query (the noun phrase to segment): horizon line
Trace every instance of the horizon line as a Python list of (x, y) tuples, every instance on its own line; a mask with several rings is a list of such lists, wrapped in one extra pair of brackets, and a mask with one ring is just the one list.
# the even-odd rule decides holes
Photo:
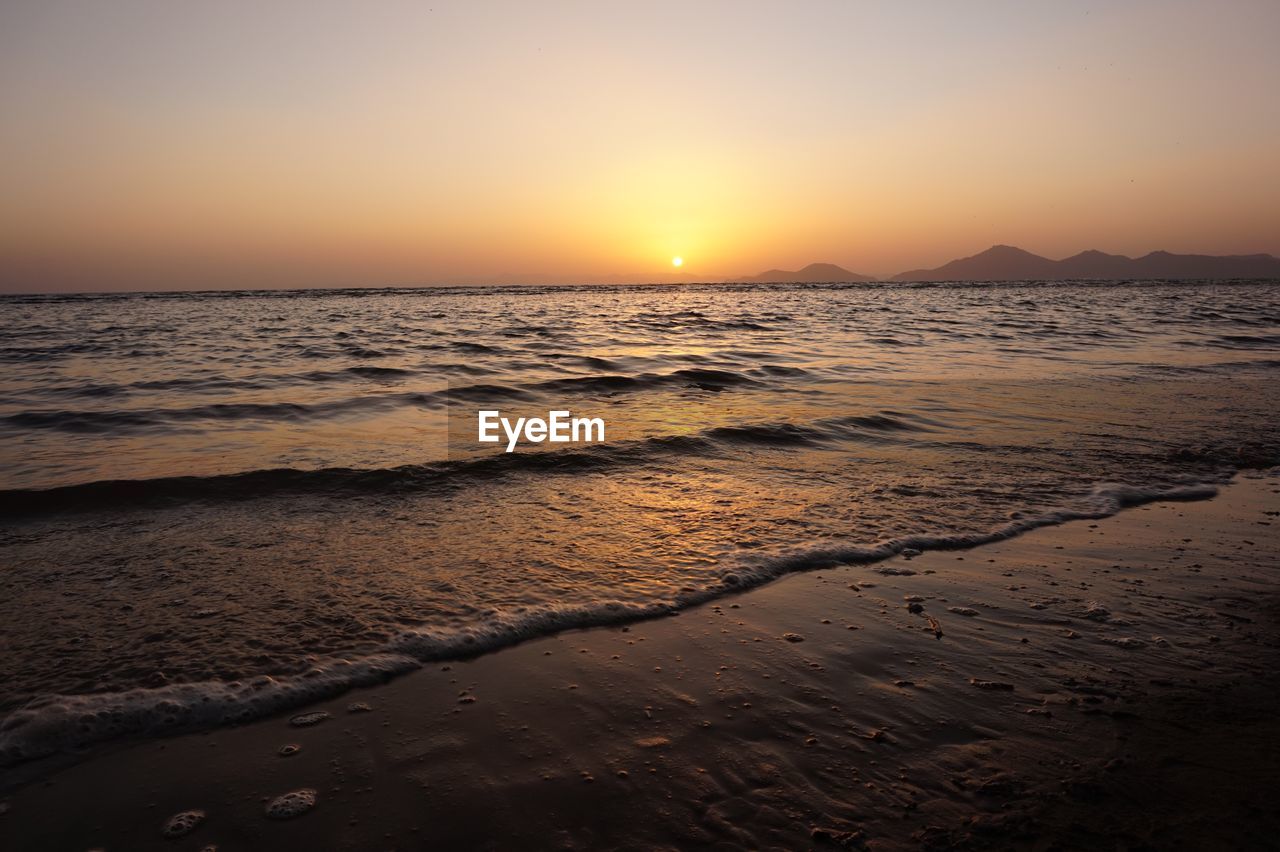
[[(1245, 259), (1268, 259), (1280, 261), (1277, 255), (1264, 251), (1230, 254), (1187, 253), (1156, 249), (1137, 255), (1117, 254), (1089, 248), (1055, 259), (1009, 243), (995, 243), (982, 250), (950, 259), (933, 267), (913, 267), (898, 273), (866, 273), (832, 261), (813, 261), (793, 270), (778, 265), (755, 273), (694, 275), (687, 272), (668, 271), (659, 273), (598, 273), (598, 278), (588, 275), (564, 275), (560, 281), (554, 273), (531, 272), (496, 275), (460, 276), (456, 279), (410, 283), (355, 283), (296, 285), (290, 284), (157, 289), (83, 289), (11, 290), (0, 287), (0, 296), (65, 296), (247, 292), (261, 292), (442, 289), (447, 288), (526, 287), (700, 286), (739, 284), (872, 284), (949, 283), (945, 280), (903, 279), (899, 277), (911, 273), (930, 273), (954, 263), (974, 259), (997, 249), (1011, 249), (1036, 259), (1059, 263), (1088, 254), (1133, 261), (1157, 255), (1179, 258)], [(767, 281), (750, 280), (774, 273), (798, 273), (812, 266), (832, 266), (863, 280), (852, 281), (798, 279)], [(1098, 283), (1140, 280), (1271, 280), (1270, 276), (1251, 276), (1216, 278), (1212, 276), (1161, 277), (1142, 279), (1131, 276), (1056, 279)], [(952, 283), (1011, 283), (1040, 280), (1035, 275), (1022, 278), (957, 278)]]

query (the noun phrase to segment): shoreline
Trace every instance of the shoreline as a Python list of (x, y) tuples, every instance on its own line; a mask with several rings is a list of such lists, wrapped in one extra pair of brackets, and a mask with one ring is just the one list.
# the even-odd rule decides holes
[[(759, 589), (789, 576), (838, 567), (871, 567), (903, 555), (970, 551), (1073, 522), (1110, 518), (1128, 509), (1160, 502), (1190, 502), (1212, 499), (1245, 472), (1239, 471), (1223, 483), (1202, 482), (1154, 490), (1112, 483), (1098, 483), (1075, 505), (1028, 517), (1017, 512), (1008, 523), (981, 533), (912, 534), (865, 545), (802, 548), (761, 557), (725, 571), (721, 586), (686, 590), (677, 600), (646, 605), (613, 603), (521, 613), (518, 618), (453, 632), (406, 631), (381, 648), (348, 657), (319, 660), (309, 671), (285, 675), (251, 675), (228, 681), (182, 683), (160, 688), (139, 688), (121, 692), (44, 696), (4, 717), (0, 737), (0, 767), (20, 779), (27, 775), (23, 768), (46, 759), (74, 764), (82, 753), (124, 742), (205, 732), (241, 725), (339, 698), (354, 690), (378, 686), (441, 662), (461, 662), (561, 633), (637, 624), (668, 617)], [(0, 795), (16, 784), (0, 775)]]
[[(1087, 848), (1100, 837), (1081, 834), (1115, 811), (1130, 842), (1193, 847), (1197, 836), (1242, 848), (1278, 827), (1259, 807), (1275, 776), (1276, 725), (1265, 712), (1277, 681), (1275, 572), (1280, 566), (1277, 477), (1242, 473), (1212, 501), (1151, 503), (1094, 522), (1061, 524), (977, 547), (789, 574), (740, 594), (716, 598), (666, 618), (556, 633), (461, 661), (425, 665), (411, 676), (307, 706), (331, 717), (312, 727), (291, 728), (288, 714), (168, 739), (108, 743), (68, 767), (45, 760), (26, 765), (30, 780), (4, 796), (0, 843), (7, 848), (175, 848), (160, 832), (169, 816), (196, 807), (208, 816), (183, 842), (189, 847), (266, 848), (681, 846), (714, 842), (736, 847), (838, 845), (879, 849), (969, 846)], [(1188, 764), (1226, 760), (1235, 768), (1221, 783), (1223, 800), (1196, 813), (1172, 786)], [(317, 790), (317, 807), (294, 821), (264, 818), (264, 800), (301, 787)], [(1252, 742), (1210, 725), (1215, 713), (1245, 714)], [(1138, 777), (1149, 792), (1123, 792)], [(289, 742), (302, 747), (290, 757), (277, 754)]]

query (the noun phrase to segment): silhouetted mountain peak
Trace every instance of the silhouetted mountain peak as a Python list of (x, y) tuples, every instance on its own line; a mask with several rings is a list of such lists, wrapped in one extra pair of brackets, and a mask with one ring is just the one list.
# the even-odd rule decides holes
[(835, 264), (818, 262), (811, 263), (802, 268), (799, 272), (804, 273), (811, 273), (845, 275), (853, 275), (855, 274)]
[(768, 270), (755, 276), (751, 276), (741, 279), (743, 282), (756, 283), (779, 283), (802, 282), (827, 283), (861, 282), (875, 280), (869, 277), (857, 274), (835, 264), (827, 263), (811, 263), (799, 270), (793, 271), (778, 269)]
[(1241, 256), (1178, 255), (1159, 249), (1136, 259), (1089, 249), (1062, 260), (1050, 260), (1013, 246), (996, 245), (976, 255), (955, 260), (934, 269), (914, 270), (895, 276), (895, 280), (944, 281), (1070, 280), (1077, 279), (1112, 280), (1143, 278), (1152, 279), (1216, 279), (1280, 278), (1280, 259), (1264, 254)]

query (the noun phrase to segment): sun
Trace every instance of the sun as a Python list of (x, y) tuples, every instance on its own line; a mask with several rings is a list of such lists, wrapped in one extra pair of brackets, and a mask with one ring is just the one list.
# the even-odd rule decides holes
[(680, 267), (684, 264), (683, 258), (679, 256), (674, 256), (671, 261), (673, 267)]

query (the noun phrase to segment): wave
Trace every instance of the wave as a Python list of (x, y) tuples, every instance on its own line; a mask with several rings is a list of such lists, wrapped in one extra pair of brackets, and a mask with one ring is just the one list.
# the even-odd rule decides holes
[(10, 713), (0, 724), (0, 765), (12, 765), (124, 736), (169, 734), (243, 723), (336, 696), (353, 688), (375, 685), (414, 670), (426, 662), (472, 657), (532, 638), (566, 630), (630, 622), (657, 617), (765, 583), (789, 573), (836, 566), (879, 562), (907, 551), (960, 550), (1004, 540), (1035, 529), (1076, 520), (1105, 518), (1129, 507), (1157, 501), (1206, 499), (1217, 495), (1217, 487), (1206, 483), (1156, 489), (1113, 482), (1096, 485), (1079, 505), (1021, 519), (989, 531), (964, 534), (914, 534), (868, 545), (824, 545), (765, 555), (747, 554), (704, 588), (687, 588), (670, 600), (641, 605), (612, 602), (489, 613), (484, 623), (453, 631), (407, 630), (374, 653), (354, 659), (335, 659), (319, 663), (304, 673), (285, 677), (260, 676), (241, 681), (213, 681), (144, 688), (115, 693), (43, 696)]
[[(609, 394), (681, 387), (717, 392), (735, 387), (760, 384), (759, 380), (730, 371), (701, 368), (682, 368), (669, 373), (647, 373), (637, 376), (615, 375), (576, 376), (517, 385), (479, 384), (455, 386), (435, 391), (387, 393), (308, 403), (286, 402), (219, 403), (177, 408), (151, 408), (98, 410), (40, 409), (17, 412), (0, 418), (0, 424), (14, 430), (47, 430), (78, 434), (134, 433), (172, 428), (194, 423), (279, 422), (298, 423), (350, 415), (365, 415), (405, 407), (440, 409), (457, 400), (490, 403), (531, 400), (546, 394)], [(339, 371), (317, 371), (280, 378), (320, 382), (357, 377), (367, 379), (394, 379), (414, 376), (414, 372), (397, 368), (358, 366)], [(264, 379), (206, 379), (173, 380), (190, 389), (264, 389)], [(111, 396), (111, 387), (66, 389), (71, 395)], [(136, 385), (148, 389), (171, 389), (175, 384), (165, 382)]]
[(962, 550), (1009, 539), (1038, 528), (1057, 525), (1076, 520), (1095, 520), (1111, 516), (1123, 509), (1157, 501), (1188, 501), (1208, 499), (1217, 495), (1218, 489), (1215, 484), (1201, 483), (1160, 488), (1137, 486), (1120, 483), (1102, 483), (1095, 486), (1080, 506), (1058, 509), (1034, 516), (1021, 518), (986, 532), (953, 534), (916, 534), (896, 538), (870, 546), (824, 546), (759, 557), (750, 561), (744, 571), (725, 578), (731, 585), (756, 585), (785, 574), (839, 564), (861, 564), (881, 561), (906, 551)]
[(0, 489), (0, 512), (13, 517), (72, 511), (99, 510), (200, 501), (233, 501), (285, 495), (342, 496), (399, 494), (428, 491), (453, 481), (484, 479), (526, 473), (572, 473), (653, 462), (666, 457), (702, 456), (714, 457), (735, 445), (749, 444), (764, 447), (818, 446), (840, 440), (885, 441), (888, 433), (924, 431), (930, 428), (902, 414), (879, 414), (841, 417), (806, 425), (774, 423), (716, 427), (687, 435), (670, 435), (558, 450), (490, 454), (473, 458), (385, 468), (267, 469), (220, 475), (96, 481), (45, 489)]
[(1184, 341), (1185, 345), (1237, 350), (1260, 350), (1264, 351), (1280, 349), (1280, 334), (1221, 334), (1205, 338)]
[[(307, 384), (376, 383), (386, 385), (439, 375), (459, 374), (475, 376), (493, 374), (499, 370), (475, 365), (455, 363), (432, 364), (431, 372), (413, 369), (364, 365), (335, 370), (318, 370), (294, 373), (264, 373), (245, 376), (197, 376), (167, 379), (144, 380), (130, 383), (106, 384), (90, 382), (68, 385), (55, 385), (24, 389), (28, 397), (46, 397), (76, 399), (131, 396), (138, 391), (177, 391), (195, 393), (234, 390), (262, 391)], [(38, 414), (46, 412), (27, 412)]]
[(93, 410), (39, 410), (19, 412), (4, 417), (0, 422), (13, 429), (40, 429), (82, 434), (133, 432), (165, 428), (202, 421), (223, 422), (248, 421), (300, 422), (337, 416), (354, 412), (367, 413), (407, 406), (440, 407), (443, 403), (437, 395), (426, 393), (403, 393), (360, 397), (317, 403), (218, 403), (184, 408)]
[(532, 385), (531, 389), (541, 392), (566, 392), (611, 393), (676, 386), (694, 387), (706, 390), (718, 391), (737, 386), (757, 384), (756, 380), (741, 374), (730, 371), (701, 368), (683, 368), (666, 374), (648, 373), (637, 376), (613, 375), (570, 377), (545, 381)]

